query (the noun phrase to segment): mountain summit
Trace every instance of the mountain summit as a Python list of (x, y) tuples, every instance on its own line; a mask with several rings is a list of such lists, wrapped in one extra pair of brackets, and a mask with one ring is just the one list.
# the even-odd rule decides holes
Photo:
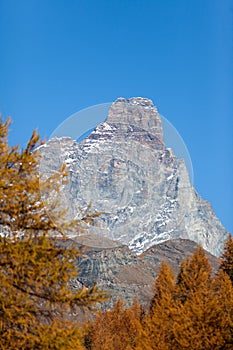
[(89, 234), (98, 235), (111, 241), (116, 241), (127, 245), (130, 249), (139, 254), (154, 245), (167, 240), (180, 238), (192, 240), (200, 244), (208, 251), (217, 256), (221, 253), (223, 242), (227, 236), (227, 232), (216, 217), (210, 204), (199, 196), (191, 184), (184, 160), (176, 157), (171, 149), (164, 147), (162, 122), (156, 107), (149, 99), (139, 97), (129, 99), (119, 98), (111, 105), (106, 121), (96, 127), (90, 135), (79, 143), (67, 137), (51, 139), (46, 146), (41, 148), (42, 157), (41, 166), (41, 171), (48, 173), (58, 168), (65, 162), (69, 171), (69, 184), (64, 187), (63, 199), (69, 208), (69, 214), (73, 216), (90, 205), (92, 212), (103, 212), (101, 216), (96, 219), (94, 227), (90, 228)]
[(154, 106), (152, 101), (148, 99), (139, 97), (137, 98), (131, 98), (129, 99), (119, 98), (111, 105), (106, 122), (116, 124), (123, 124), (135, 126), (143, 131), (147, 131), (151, 135), (157, 137), (158, 143), (160, 140), (162, 146), (164, 142), (163, 137), (162, 123), (156, 107)]

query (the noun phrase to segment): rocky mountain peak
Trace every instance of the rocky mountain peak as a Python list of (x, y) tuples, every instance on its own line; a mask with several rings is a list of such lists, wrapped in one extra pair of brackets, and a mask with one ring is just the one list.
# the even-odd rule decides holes
[(139, 129), (144, 130), (153, 135), (157, 137), (159, 141), (163, 144), (163, 135), (162, 124), (161, 119), (156, 108), (153, 103), (150, 99), (139, 97), (127, 99), (123, 98), (119, 98), (111, 105), (106, 122), (115, 124), (117, 123), (131, 125), (136, 127)]
[(50, 173), (65, 163), (69, 172), (69, 183), (64, 187), (63, 196), (63, 201), (69, 209), (69, 213), (73, 218), (81, 211), (90, 206), (91, 211), (104, 213), (96, 219), (94, 227), (90, 228), (90, 234), (97, 235), (126, 245), (133, 251), (139, 254), (156, 244), (173, 239), (189, 239), (201, 245), (208, 251), (217, 256), (221, 253), (224, 241), (227, 236), (227, 232), (216, 217), (210, 204), (199, 196), (190, 182), (184, 160), (176, 157), (171, 149), (166, 148), (164, 144), (161, 118), (151, 100), (139, 97), (129, 99), (119, 98), (111, 105), (106, 121), (96, 127), (90, 135), (79, 143), (73, 140), (64, 138), (50, 140), (46, 146), (41, 148), (42, 157), (41, 172)]
[(151, 107), (156, 109), (156, 108), (153, 103), (153, 101), (147, 98), (139, 97), (134, 97), (127, 99), (123, 97), (120, 97), (116, 99), (116, 101), (112, 104), (121, 103), (125, 103), (135, 105), (147, 106), (151, 106)]

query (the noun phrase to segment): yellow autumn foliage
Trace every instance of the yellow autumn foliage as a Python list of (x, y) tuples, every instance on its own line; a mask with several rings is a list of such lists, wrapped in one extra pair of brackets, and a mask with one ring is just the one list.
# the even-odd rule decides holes
[[(34, 131), (26, 149), (21, 151), (18, 147), (8, 146), (8, 132), (10, 121), (0, 121), (0, 268), (0, 349), (4, 350), (43, 349), (82, 349), (79, 325), (70, 316), (80, 308), (90, 308), (98, 302), (105, 300), (106, 296), (95, 287), (78, 290), (72, 289), (70, 283), (71, 278), (77, 278), (77, 269), (75, 264), (80, 253), (72, 244), (67, 248), (65, 243), (67, 239), (65, 233), (68, 228), (82, 229), (79, 222), (66, 222), (64, 207), (59, 207), (59, 190), (62, 183), (66, 178), (65, 167), (56, 172), (48, 179), (41, 181), (38, 171), (39, 157), (37, 147), (41, 142), (39, 136)], [(52, 220), (52, 216), (48, 215), (41, 197), (41, 191), (51, 191), (51, 189), (57, 193), (52, 204), (55, 209), (54, 214), (59, 220)]]

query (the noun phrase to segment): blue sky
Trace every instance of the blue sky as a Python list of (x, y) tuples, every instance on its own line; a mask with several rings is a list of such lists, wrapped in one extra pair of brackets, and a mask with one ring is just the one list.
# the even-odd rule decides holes
[(233, 118), (233, 0), (227, 0), (101, 0), (97, 1), (79, 0), (54, 1), (44, 0), (0, 0), (0, 110), (3, 117), (11, 116), (13, 120), (10, 142), (24, 146), (34, 128), (38, 128), (41, 135), (48, 138), (53, 131), (63, 120), (79, 110), (96, 104), (114, 101), (118, 97), (122, 96), (127, 98), (135, 96), (147, 97), (152, 99), (161, 113), (174, 125), (184, 139), (192, 160), (194, 171), (194, 183), (197, 190), (203, 197), (211, 202), (217, 215), (228, 230), (233, 231), (233, 182), (232, 178), (233, 166)]

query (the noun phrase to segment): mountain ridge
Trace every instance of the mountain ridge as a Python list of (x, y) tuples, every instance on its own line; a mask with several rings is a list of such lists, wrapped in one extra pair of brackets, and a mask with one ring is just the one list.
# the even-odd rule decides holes
[[(171, 266), (176, 274), (178, 273), (181, 261), (187, 257), (192, 255), (197, 247), (195, 242), (185, 239), (174, 239), (157, 244), (147, 250), (140, 255), (135, 254), (127, 245), (122, 245), (117, 247), (99, 248), (85, 246), (77, 244), (82, 253), (77, 264), (78, 274), (77, 280), (73, 282), (79, 287), (84, 286), (89, 287), (93, 284), (106, 291), (110, 298), (107, 302), (100, 306), (103, 310), (112, 308), (117, 299), (121, 298), (128, 306), (132, 305), (135, 296), (144, 308), (148, 308), (154, 293), (154, 285), (161, 263), (166, 262)], [(219, 259), (206, 251), (206, 255), (210, 261), (213, 269), (216, 273), (219, 265)]]
[(89, 233), (100, 235), (125, 244), (138, 254), (157, 243), (176, 238), (190, 239), (201, 245), (207, 250), (216, 255), (220, 255), (227, 232), (216, 217), (209, 202), (202, 199), (191, 184), (184, 160), (176, 157), (171, 149), (165, 147), (163, 137), (162, 122), (157, 110), (150, 99), (136, 98), (129, 99), (119, 98), (110, 107), (108, 116), (105, 122), (97, 126), (91, 134), (79, 143), (66, 137), (50, 140), (41, 150), (42, 155), (41, 170), (47, 174), (58, 168), (65, 162), (69, 171), (69, 184), (64, 188), (63, 201), (68, 204), (70, 217), (74, 217), (80, 208), (84, 210), (91, 204), (91, 210), (105, 213), (96, 219), (94, 227), (90, 228)]

